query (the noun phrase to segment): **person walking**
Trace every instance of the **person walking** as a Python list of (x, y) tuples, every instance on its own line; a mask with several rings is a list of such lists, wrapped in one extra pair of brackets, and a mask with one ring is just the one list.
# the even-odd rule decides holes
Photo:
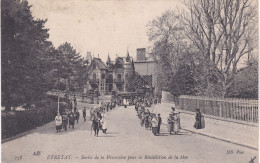
[(85, 106), (82, 112), (83, 112), (83, 116), (85, 122), (86, 120), (86, 109)]
[(102, 129), (103, 133), (105, 133), (106, 135), (107, 127), (107, 119), (106, 121), (104, 114), (103, 117), (100, 122), (101, 124)]
[(66, 113), (63, 115), (62, 116), (62, 122), (64, 130), (67, 131), (68, 119), (68, 117)]
[(123, 100), (123, 104), (126, 109), (127, 107), (127, 102), (125, 98)]
[(73, 130), (74, 128), (75, 120), (75, 116), (73, 112), (70, 112), (69, 117), (69, 129), (71, 125)]
[(200, 109), (196, 109), (196, 113), (195, 120), (196, 120), (194, 124), (194, 128), (198, 129), (202, 129), (202, 125), (201, 118), (202, 120), (202, 115), (200, 111)]
[(173, 114), (169, 114), (168, 118), (167, 119), (167, 123), (168, 133), (169, 131), (170, 135), (173, 130)]
[(70, 111), (72, 111), (73, 105), (71, 101), (69, 105)]
[(158, 120), (158, 134), (160, 134), (160, 127), (162, 123), (162, 117), (161, 119), (160, 115), (159, 113), (157, 118)]
[(99, 130), (100, 126), (100, 119), (95, 116), (92, 120), (92, 127), (91, 131), (93, 129), (95, 133), (95, 135), (93, 135), (98, 137)]
[(80, 115), (79, 111), (76, 111), (75, 116), (77, 122), (77, 124), (80, 116)]
[(59, 112), (58, 112), (56, 117), (55, 117), (56, 131), (57, 133), (60, 132), (62, 125), (62, 117), (61, 117)]
[(177, 114), (180, 114), (177, 112), (175, 112), (173, 116), (173, 128), (174, 134), (178, 134), (178, 133), (180, 129), (179, 119)]
[(77, 100), (76, 99), (76, 95), (74, 95), (74, 104), (75, 104)]
[(152, 123), (152, 132), (156, 137), (158, 133), (158, 119), (157, 119), (155, 114), (150, 115), (152, 116), (152, 121), (151, 119)]

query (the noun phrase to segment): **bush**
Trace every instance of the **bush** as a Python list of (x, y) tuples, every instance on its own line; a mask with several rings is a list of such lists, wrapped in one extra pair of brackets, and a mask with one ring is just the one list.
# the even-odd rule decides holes
[[(45, 100), (40, 104), (41, 106), (35, 109), (23, 111), (7, 112), (2, 112), (2, 139), (10, 137), (22, 132), (24, 132), (42, 125), (47, 123), (53, 121), (57, 113), (57, 102), (55, 102), (51, 100)], [(66, 106), (65, 103), (60, 103), (60, 110), (64, 110)]]

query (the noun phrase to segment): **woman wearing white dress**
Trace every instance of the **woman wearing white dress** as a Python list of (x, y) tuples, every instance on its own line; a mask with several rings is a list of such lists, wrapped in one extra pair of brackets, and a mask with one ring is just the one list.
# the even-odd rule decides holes
[(103, 117), (100, 122), (101, 124), (103, 133), (105, 133), (106, 135), (107, 127), (107, 122), (105, 117), (103, 114)]

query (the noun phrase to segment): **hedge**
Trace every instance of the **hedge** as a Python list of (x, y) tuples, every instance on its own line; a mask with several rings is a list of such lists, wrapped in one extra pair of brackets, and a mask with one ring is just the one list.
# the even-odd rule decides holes
[[(41, 103), (42, 104), (37, 106), (39, 107), (34, 109), (23, 111), (2, 112), (2, 139), (9, 138), (7, 137), (15, 136), (16, 134), (24, 132), (32, 129), (45, 124), (54, 120), (54, 119), (57, 114), (57, 102), (53, 102), (52, 100), (45, 100), (45, 101)], [(60, 103), (60, 110), (65, 110), (66, 104), (64, 103)]]

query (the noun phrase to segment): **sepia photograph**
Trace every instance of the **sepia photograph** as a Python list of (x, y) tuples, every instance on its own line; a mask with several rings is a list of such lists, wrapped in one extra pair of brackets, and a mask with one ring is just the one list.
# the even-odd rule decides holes
[(147, 163), (253, 163), (259, 162), (258, 68), (259, 57), (258, 0), (1, 0), (1, 163), (79, 163), (83, 162), (104, 163), (122, 163), (126, 162)]

